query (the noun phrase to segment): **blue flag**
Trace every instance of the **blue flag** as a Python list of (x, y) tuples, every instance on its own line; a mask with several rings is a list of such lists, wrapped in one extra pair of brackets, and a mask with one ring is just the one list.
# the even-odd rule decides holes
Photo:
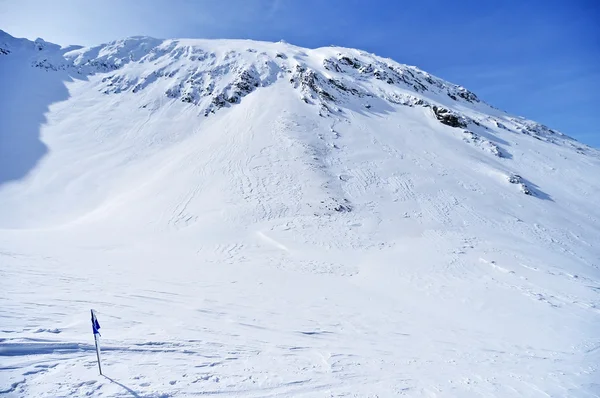
[(91, 310), (91, 318), (93, 330), (94, 335), (98, 334), (99, 335), (100, 335), (99, 331), (100, 327), (100, 325), (97, 318), (94, 310)]

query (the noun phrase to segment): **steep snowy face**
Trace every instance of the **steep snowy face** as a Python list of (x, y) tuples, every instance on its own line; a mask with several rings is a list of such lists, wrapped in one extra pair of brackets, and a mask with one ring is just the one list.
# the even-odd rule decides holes
[[(600, 267), (600, 153), (553, 129), (491, 107), (468, 90), (411, 67), (358, 50), (336, 47), (306, 49), (287, 44), (236, 40), (161, 40), (137, 36), (89, 48), (16, 39), (0, 30), (0, 271), (8, 300), (0, 308), (0, 357), (11, 359), (0, 389), (21, 396), (65, 396), (102, 391), (109, 396), (121, 394), (123, 387), (102, 379), (93, 383), (87, 342), (89, 306), (97, 309), (109, 346), (107, 368), (138, 395), (218, 393), (245, 396), (359, 395), (466, 396), (589, 396), (597, 391)], [(142, 373), (150, 355), (160, 356), (151, 375)], [(43, 370), (26, 358), (34, 354), (52, 364)], [(207, 364), (197, 358), (218, 358)]]
[[(6, 77), (10, 75), (10, 67), (16, 68), (22, 76), (22, 69), (53, 74), (54, 79), (89, 83), (71, 85), (99, 92), (96, 103), (121, 103), (134, 104), (149, 112), (149, 118), (174, 107), (185, 110), (186, 116), (195, 115), (214, 117), (225, 109), (237, 106), (251, 93), (278, 86), (276, 92), (298, 100), (287, 111), (301, 107), (303, 112), (321, 117), (316, 125), (327, 125), (330, 132), (338, 135), (333, 126), (340, 123), (350, 124), (356, 113), (371, 118), (374, 127), (387, 115), (409, 112), (426, 122), (437, 121), (441, 130), (463, 142), (465, 153), (470, 153), (467, 147), (476, 148), (494, 157), (512, 160), (511, 145), (503, 136), (530, 142), (527, 136), (585, 156), (593, 162), (598, 160), (598, 152), (550, 128), (522, 118), (510, 116), (480, 101), (474, 93), (415, 68), (357, 50), (336, 47), (305, 49), (283, 43), (271, 43), (236, 40), (160, 40), (147, 37), (133, 37), (90, 48), (73, 47), (63, 48), (39, 39), (34, 42), (14, 38), (2, 31), (0, 45)], [(527, 195), (542, 197), (548, 196), (526, 179), (527, 170), (519, 170), (516, 163), (504, 161), (498, 171), (508, 183), (515, 184)], [(4, 170), (14, 167), (19, 142), (11, 137), (11, 129), (7, 128), (3, 134)], [(178, 134), (162, 134), (160, 142), (179, 142)], [(329, 142), (312, 148), (329, 153), (336, 144)], [(140, 132), (136, 138), (145, 141), (158, 136)], [(144, 157), (150, 151), (135, 149), (136, 156)], [(11, 90), (5, 90), (5, 102), (11, 102)], [(552, 152), (552, 147), (540, 144), (541, 151)], [(349, 198), (337, 198), (335, 208)], [(298, 123), (291, 117), (280, 123)], [(29, 75), (13, 81), (30, 80)], [(120, 113), (105, 114), (111, 119)], [(19, 88), (24, 95), (27, 89)], [(411, 112), (405, 108), (417, 108)], [(205, 123), (197, 119), (193, 123)]]

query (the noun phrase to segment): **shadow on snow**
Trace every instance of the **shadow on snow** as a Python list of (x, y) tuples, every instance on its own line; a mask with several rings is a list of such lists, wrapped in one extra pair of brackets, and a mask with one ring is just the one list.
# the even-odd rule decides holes
[(48, 152), (48, 148), (41, 139), (40, 135), (42, 125), (47, 122), (46, 115), (51, 104), (67, 100), (70, 96), (65, 83), (76, 80), (87, 79), (87, 77), (62, 71), (49, 70), (32, 66), (30, 59), (12, 54), (0, 55), (0, 187), (6, 183), (24, 178), (28, 175)]

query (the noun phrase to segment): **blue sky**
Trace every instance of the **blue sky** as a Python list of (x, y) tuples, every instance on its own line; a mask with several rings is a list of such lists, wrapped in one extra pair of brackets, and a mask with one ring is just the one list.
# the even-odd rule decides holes
[(591, 145), (600, 147), (600, 122), (597, 117), (600, 107), (600, 0), (533, 0), (527, 1), (423, 0), (417, 1), (387, 0), (155, 0), (138, 1), (106, 0), (101, 1), (73, 0), (0, 0), (0, 28), (15, 36), (33, 38), (41, 37), (55, 43), (92, 45), (132, 35), (147, 35), (162, 38), (186, 37), (199, 38), (245, 38), (273, 41), (283, 39), (293, 44), (308, 47), (335, 45), (358, 48), (416, 66), (452, 82), (465, 86), (496, 107), (546, 124)]

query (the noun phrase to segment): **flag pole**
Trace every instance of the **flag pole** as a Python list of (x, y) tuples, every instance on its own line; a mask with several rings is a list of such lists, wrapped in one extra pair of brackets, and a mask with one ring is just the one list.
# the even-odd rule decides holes
[(102, 373), (100, 357), (100, 351), (98, 339), (98, 335), (94, 335), (95, 341), (95, 345), (97, 357), (99, 372), (100, 375), (104, 375)]
[(93, 329), (94, 338), (95, 342), (95, 346), (97, 357), (98, 366), (100, 375), (104, 375), (102, 373), (100, 355), (99, 338), (100, 334), (98, 328), (99, 330), (100, 326), (95, 314), (94, 310), (92, 308), (91, 313), (91, 318)]

